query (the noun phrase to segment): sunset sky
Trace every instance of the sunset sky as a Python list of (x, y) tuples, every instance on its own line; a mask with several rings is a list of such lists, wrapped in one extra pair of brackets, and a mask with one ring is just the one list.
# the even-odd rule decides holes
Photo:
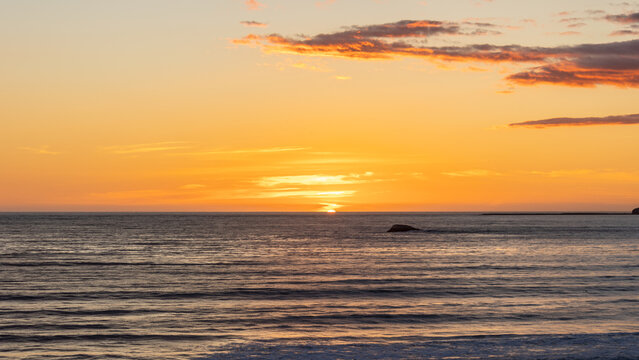
[(639, 206), (639, 1), (547, 0), (157, 0), (0, 0), (0, 211), (328, 211), (571, 211), (627, 211)]

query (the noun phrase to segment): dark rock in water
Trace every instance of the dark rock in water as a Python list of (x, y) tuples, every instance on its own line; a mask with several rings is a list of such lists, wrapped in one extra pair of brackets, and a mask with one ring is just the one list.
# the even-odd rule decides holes
[(639, 208), (637, 208), (633, 210), (632, 213), (632, 214), (639, 215)]
[(386, 232), (403, 232), (421, 230), (408, 225), (395, 224)]

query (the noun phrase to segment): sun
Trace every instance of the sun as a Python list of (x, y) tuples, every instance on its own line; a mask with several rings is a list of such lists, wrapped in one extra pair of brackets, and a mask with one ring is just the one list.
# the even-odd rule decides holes
[(336, 213), (336, 210), (332, 209), (330, 209), (326, 211), (327, 213), (332, 214)]

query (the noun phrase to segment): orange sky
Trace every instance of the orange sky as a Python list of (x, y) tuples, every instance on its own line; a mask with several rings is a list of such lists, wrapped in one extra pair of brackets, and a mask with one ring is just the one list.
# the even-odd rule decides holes
[(598, 1), (549, 1), (463, 0), (401, 1), (347, 0), (324, 1), (270, 0), (106, 1), (7, 2), (0, 5), (0, 39), (4, 48), (0, 63), (0, 169), (0, 211), (328, 211), (624, 210), (639, 206), (639, 119), (637, 103), (639, 80), (639, 1), (605, 5)]

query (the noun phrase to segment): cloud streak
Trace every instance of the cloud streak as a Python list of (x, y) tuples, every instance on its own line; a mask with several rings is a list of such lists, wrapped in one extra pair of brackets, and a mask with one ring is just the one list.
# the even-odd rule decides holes
[(259, 27), (264, 28), (268, 26), (266, 23), (264, 23), (256, 21), (242, 21), (239, 23), (246, 27)]
[(542, 128), (568, 126), (582, 126), (605, 125), (628, 125), (639, 124), (639, 114), (631, 114), (629, 115), (621, 115), (602, 117), (569, 118), (567, 117), (546, 119), (542, 120), (527, 121), (523, 122), (509, 124), (509, 126), (514, 127)]
[(243, 45), (256, 45), (268, 53), (279, 53), (309, 56), (323, 56), (362, 59), (392, 59), (402, 57), (415, 57), (433, 61), (460, 62), (505, 63), (536, 65), (526, 70), (515, 73), (505, 77), (509, 82), (522, 85), (549, 84), (582, 87), (591, 87), (602, 84), (624, 87), (639, 87), (639, 40), (606, 43), (551, 47), (534, 47), (514, 45), (473, 44), (461, 46), (428, 46), (424, 44), (429, 38), (438, 36), (481, 35), (495, 32), (493, 24), (469, 22), (457, 23), (426, 20), (404, 20), (399, 22), (376, 25), (350, 27), (346, 30), (333, 33), (310, 36), (287, 37), (277, 34), (263, 36), (252, 34), (232, 42)]
[(614, 15), (607, 15), (605, 18), (610, 21), (622, 24), (632, 24), (639, 23), (639, 12), (635, 12), (637, 13), (622, 14)]
[(447, 176), (456, 177), (480, 177), (497, 176), (501, 176), (502, 174), (494, 171), (482, 169), (473, 169), (469, 170), (450, 172), (443, 172), (442, 174)]
[(258, 10), (265, 6), (265, 5), (261, 3), (256, 0), (246, 0), (245, 3), (245, 4), (249, 10)]
[(362, 178), (373, 176), (373, 173), (369, 172), (362, 174), (336, 175), (304, 175), (286, 176), (264, 177), (257, 182), (259, 186), (268, 187), (278, 186), (283, 184), (290, 185), (302, 185), (306, 186), (327, 185), (339, 185), (360, 183), (367, 181)]
[(21, 147), (18, 149), (30, 152), (35, 154), (46, 155), (58, 155), (61, 153), (59, 152), (49, 150), (49, 146), (44, 146), (40, 147), (36, 147), (38, 148), (32, 147)]
[(237, 154), (263, 154), (276, 153), (297, 151), (301, 151), (311, 149), (306, 147), (273, 147), (271, 148), (240, 149), (218, 150), (202, 151), (186, 153), (180, 153), (179, 155), (214, 155)]
[(357, 192), (353, 190), (327, 191), (306, 190), (286, 189), (273, 189), (275, 190), (265, 191), (250, 197), (255, 198), (281, 198), (285, 197), (302, 198), (311, 198), (328, 199), (349, 197), (355, 194)]
[(182, 149), (189, 148), (188, 143), (184, 142), (160, 142), (156, 143), (152, 143), (140, 144), (121, 146), (114, 146), (103, 148), (108, 152), (116, 154), (129, 154), (144, 153), (159, 152), (163, 152)]

